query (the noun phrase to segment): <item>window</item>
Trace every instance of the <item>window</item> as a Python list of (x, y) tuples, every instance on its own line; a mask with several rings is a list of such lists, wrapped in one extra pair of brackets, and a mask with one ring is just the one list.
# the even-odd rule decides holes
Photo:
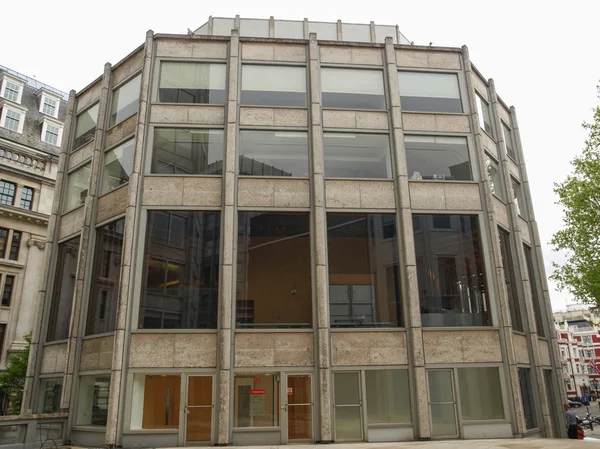
[(45, 142), (55, 146), (60, 146), (62, 141), (62, 135), (63, 129), (62, 125), (52, 122), (48, 120), (44, 120), (42, 131), (42, 140)]
[(95, 134), (99, 109), (99, 105), (97, 104), (77, 115), (74, 141), (73, 146), (74, 149), (78, 148), (95, 138)]
[(354, 328), (399, 327), (403, 324), (400, 281), (398, 269), (397, 241), (383, 236), (383, 225), (391, 222), (395, 223), (395, 216), (391, 214), (349, 214), (327, 213), (327, 225), (329, 272), (330, 327), (340, 328), (347, 327)]
[(146, 265), (139, 314), (139, 328), (150, 329), (217, 329), (217, 319), (219, 283), (220, 213), (205, 211), (148, 211), (144, 260)]
[(327, 133), (323, 133), (325, 177), (333, 178), (392, 178), (390, 156), (389, 136), (385, 134)]
[(275, 106), (294, 107), (306, 107), (307, 103), (306, 84), (306, 67), (300, 67), (266, 66), (256, 65), (243, 65), (242, 70), (241, 105)]
[(518, 290), (517, 285), (515, 267), (509, 233), (500, 228), (498, 230), (502, 262), (507, 292), (507, 298), (510, 310), (512, 327), (515, 330), (523, 332), (524, 331)]
[(471, 168), (467, 143), (467, 139), (463, 137), (404, 135), (407, 163), (407, 168), (410, 180), (472, 180)]
[(522, 186), (515, 178), (511, 177), (513, 196), (513, 200), (515, 204), (517, 211), (518, 215), (527, 220), (526, 208), (526, 204), (523, 191)]
[(593, 366), (589, 365), (587, 365), (587, 373), (590, 374), (596, 374), (596, 372)]
[(461, 411), (463, 420), (483, 420), (504, 419), (503, 399), (498, 368), (492, 367), (488, 368), (458, 368), (458, 374)]
[(181, 384), (181, 375), (154, 375), (134, 374), (131, 422), (131, 429), (179, 429)]
[(109, 123), (109, 128), (138, 113), (139, 96), (141, 80), (141, 76), (140, 74), (114, 91), (112, 99), (111, 112)]
[(583, 344), (590, 345), (592, 344), (592, 337), (590, 336), (582, 336), (582, 340)]
[(70, 322), (72, 301), (73, 297), (79, 247), (79, 237), (58, 244), (58, 255), (48, 323), (48, 328), (46, 341), (48, 342), (67, 339), (69, 334), (69, 326)]
[(25, 185), (22, 189), (21, 194), (20, 207), (27, 210), (32, 210), (34, 193), (34, 189), (26, 186)]
[(60, 411), (60, 400), (62, 392), (63, 381), (63, 377), (56, 377), (54, 378), (44, 378), (40, 380), (40, 385), (38, 405), (38, 413), (54, 413)]
[(110, 332), (114, 332), (117, 312), (120, 275), (122, 259), (122, 251), (125, 219), (123, 218), (99, 228), (96, 234), (92, 279), (87, 315), (86, 335), (91, 335)]
[(222, 175), (223, 171), (224, 147), (224, 131), (215, 129), (156, 128), (154, 132), (151, 173), (160, 174), (175, 174), (179, 175), (186, 174), (217, 175)]
[(382, 370), (369, 370), (365, 371), (366, 396), (367, 402), (367, 424), (394, 424), (398, 423), (405, 424), (411, 423), (410, 395), (409, 390), (408, 371), (401, 369), (386, 369)]
[(0, 121), (0, 125), (9, 130), (19, 133), (23, 132), (24, 125), (24, 121), (26, 110), (12, 105), (10, 107), (5, 103), (0, 103), (1, 109)]
[(381, 110), (386, 108), (383, 79), (383, 71), (378, 70), (343, 69), (338, 68), (321, 68), (322, 108), (358, 109)]
[(526, 422), (526, 429), (533, 429), (537, 427), (537, 422), (534, 407), (532, 386), (531, 377), (531, 373), (529, 368), (518, 368), (520, 387), (521, 392), (523, 409)]
[(1, 355), (4, 348), (4, 344), (6, 328), (7, 325), (2, 323), (1, 325), (0, 323), (0, 353)]
[(21, 104), (22, 93), (24, 84), (16, 79), (8, 78), (6, 74), (2, 74), (2, 97), (10, 101)]
[(502, 201), (506, 203), (506, 190), (504, 180), (498, 162), (486, 153), (484, 153), (485, 162), (486, 166), (487, 177), (488, 177), (492, 194)]
[(310, 328), (312, 323), (311, 259), (310, 240), (310, 222), (309, 213), (281, 213), (239, 212), (238, 217), (238, 251), (237, 261), (242, 264), (242, 275), (237, 277), (236, 306), (236, 324), (238, 328)]
[(524, 244), (524, 250), (528, 273), (532, 301), (534, 310), (537, 332), (540, 337), (545, 337), (544, 319), (547, 315), (544, 301), (544, 297), (539, 295), (537, 284), (537, 277), (535, 271), (535, 267), (532, 254), (532, 249)]
[(239, 140), (239, 174), (251, 176), (286, 176), (309, 177), (308, 153), (308, 136), (307, 132), (283, 131), (261, 131), (241, 130)]
[(12, 239), (11, 244), (9, 255), (9, 259), (12, 260), (18, 260), (19, 253), (20, 247), (21, 235), (23, 234), (19, 231), (13, 231)]
[(361, 416), (362, 412), (362, 403), (360, 391), (360, 372), (345, 372), (341, 371), (333, 373), (333, 388), (335, 435), (335, 441), (346, 440), (359, 440), (363, 437)]
[(113, 149), (106, 151), (104, 157), (104, 166), (102, 174), (102, 183), (100, 195), (103, 195), (111, 191), (128, 182), (131, 173), (133, 169), (133, 163), (135, 143), (135, 139), (131, 139), (126, 142)]
[(12, 297), (15, 280), (15, 275), (6, 275), (4, 285), (1, 303), (2, 306), (9, 307), (11, 304)]
[(280, 405), (280, 375), (273, 373), (234, 373), (234, 421), (233, 426), (246, 428), (251, 427), (278, 427), (280, 424), (280, 417), (279, 413)]
[(457, 75), (453, 74), (418, 72), (408, 72), (402, 71), (398, 73), (399, 87), (401, 98), (401, 107), (403, 111), (454, 113), (463, 113)]
[(80, 426), (84, 426), (105, 427), (107, 422), (110, 383), (111, 379), (110, 373), (105, 375), (87, 376), (81, 376), (79, 384), (78, 400), (75, 425)]
[(492, 135), (492, 129), (490, 113), (490, 107), (488, 103), (477, 93), (476, 95), (477, 104), (480, 127), (484, 130), (490, 135)]
[(226, 96), (226, 65), (222, 64), (179, 62), (162, 62), (161, 67), (159, 87), (159, 101), (165, 103), (180, 103), (225, 104)]
[(488, 326), (492, 324), (490, 312), (481, 240), (477, 215), (437, 215), (450, 218), (449, 229), (435, 229), (434, 222), (435, 215), (425, 215), (415, 214), (413, 219), (420, 220), (420, 232), (414, 234), (421, 313), (422, 327), (463, 326)]
[(14, 205), (15, 194), (16, 188), (16, 184), (8, 181), (0, 180), (0, 204), (10, 205)]
[(510, 157), (514, 160), (516, 160), (515, 150), (514, 149), (514, 144), (511, 130), (503, 121), (502, 124), (504, 140), (506, 151), (509, 157)]
[(0, 259), (6, 257), (6, 253), (7, 245), (8, 240), (9, 230), (5, 228), (0, 228)]
[(88, 194), (89, 184), (91, 172), (91, 164), (89, 163), (82, 167), (68, 174), (67, 181), (66, 195), (65, 195), (64, 199), (63, 214), (84, 205)]
[(40, 112), (46, 115), (56, 118), (58, 117), (59, 99), (52, 97), (45, 93), (41, 93), (40, 104)]

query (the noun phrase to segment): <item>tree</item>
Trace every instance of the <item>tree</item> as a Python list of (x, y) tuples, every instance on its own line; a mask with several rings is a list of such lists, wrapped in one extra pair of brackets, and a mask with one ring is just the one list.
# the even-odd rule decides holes
[(6, 371), (0, 374), (0, 387), (6, 394), (9, 401), (8, 414), (17, 416), (20, 412), (26, 376), (31, 340), (31, 335), (29, 334), (24, 337), (27, 343), (25, 348), (16, 352), (10, 356)]
[[(558, 203), (564, 207), (563, 228), (554, 235), (551, 241), (555, 251), (566, 251), (567, 259), (563, 265), (553, 263), (554, 270), (551, 279), (557, 282), (559, 290), (567, 290), (578, 300), (585, 304), (600, 306), (600, 106), (594, 108), (593, 123), (584, 122), (582, 126), (589, 132), (582, 153), (572, 160), (573, 170), (563, 183), (555, 183), (554, 191), (559, 197)], [(597, 88), (600, 99), (600, 84)]]

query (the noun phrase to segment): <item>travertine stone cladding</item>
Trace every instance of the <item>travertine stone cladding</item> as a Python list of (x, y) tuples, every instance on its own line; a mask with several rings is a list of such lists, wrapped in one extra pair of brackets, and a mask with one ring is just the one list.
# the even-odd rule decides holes
[(489, 102), (489, 98), (488, 89), (486, 81), (479, 77), (476, 73), (472, 72), (471, 71), (472, 76), (471, 78), (473, 82), (475, 88), (478, 94), (482, 96), (483, 98)]
[(408, 363), (406, 341), (406, 333), (401, 331), (396, 331), (392, 332), (331, 332), (331, 354), (333, 366), (361, 366), (368, 365), (372, 366), (395, 365), (404, 365)]
[(521, 231), (521, 235), (524, 242), (529, 244), (530, 247), (531, 245), (531, 237), (530, 235), (528, 222), (519, 216), (518, 220), (519, 230)]
[(105, 147), (108, 148), (118, 143), (125, 138), (132, 136), (135, 132), (137, 121), (137, 113), (122, 122), (114, 126), (106, 132), (106, 136), (105, 143)]
[(527, 339), (526, 335), (517, 334), (513, 333), (513, 342), (515, 350), (516, 362), (523, 364), (529, 364), (530, 362), (528, 350)]
[(380, 130), (387, 130), (389, 125), (388, 122), (387, 112), (355, 111), (329, 110), (323, 110), (323, 128), (365, 129)]
[(65, 369), (66, 361), (67, 343), (61, 343), (59, 344), (54, 344), (43, 346), (43, 351), (41, 369), (41, 374), (58, 373), (63, 373)]
[(84, 219), (84, 207), (82, 206), (62, 216), (60, 223), (59, 240), (64, 238), (80, 232), (83, 225)]
[(306, 45), (280, 44), (262, 43), (252, 42), (242, 42), (242, 60), (265, 61), (296, 62), (298, 63), (307, 61), (306, 50)]
[(184, 39), (186, 40), (165, 39), (157, 38), (156, 43), (156, 56), (159, 58), (195, 58), (218, 59), (225, 59), (227, 56), (227, 43), (223, 42), (202, 40), (196, 40)]
[(112, 335), (109, 336), (86, 339), (82, 341), (81, 351), (80, 368), (81, 371), (92, 370), (100, 370), (111, 369), (112, 363), (114, 339)]
[(347, 64), (366, 65), (383, 66), (382, 49), (378, 48), (369, 48), (358, 46), (347, 47), (337, 46), (320, 46), (320, 56), (321, 64)]
[(396, 59), (398, 67), (410, 67), (421, 68), (442, 69), (461, 70), (460, 53), (449, 51), (433, 51), (413, 50), (401, 48), (396, 50)]
[(425, 360), (427, 364), (484, 363), (489, 363), (502, 362), (502, 356), (500, 344), (500, 339), (498, 331), (494, 329), (486, 330), (473, 330), (455, 331), (451, 330), (437, 331), (430, 331), (425, 329), (423, 332), (423, 337), (425, 349)]
[(497, 162), (500, 158), (500, 157), (496, 142), (485, 132), (482, 131), (480, 135), (481, 135), (481, 142), (484, 150), (493, 155)]
[(179, 124), (202, 125), (224, 125), (224, 107), (216, 106), (197, 105), (157, 104), (153, 104), (151, 108), (150, 122), (157, 124)]
[(290, 127), (307, 127), (308, 123), (307, 113), (307, 109), (267, 108), (240, 107), (240, 125), (255, 126), (267, 126)]
[(477, 184), (473, 183), (424, 182), (418, 181), (409, 183), (412, 210), (469, 210), (480, 211), (482, 208), (479, 188)]
[(152, 367), (169, 368), (216, 367), (216, 333), (199, 333), (187, 334), (183, 333), (171, 334), (157, 334), (135, 333), (131, 337), (131, 349), (129, 363), (130, 368), (141, 368)]
[(75, 167), (81, 164), (85, 161), (91, 160), (92, 153), (94, 148), (94, 141), (92, 140), (76, 150), (69, 156), (68, 163), (68, 169), (69, 171)]
[(186, 177), (147, 176), (144, 179), (144, 186), (142, 204), (148, 206), (220, 206), (222, 194), (222, 178)]
[(547, 367), (551, 366), (550, 350), (549, 345), (550, 343), (545, 340), (539, 338), (538, 343), (539, 353), (542, 366)]
[(502, 102), (498, 101), (498, 104), (500, 112), (500, 116), (502, 120), (506, 124), (512, 129), (510, 112), (502, 103)]
[(373, 181), (359, 180), (361, 181), (341, 180), (326, 180), (326, 206), (329, 208), (368, 208), (395, 209), (394, 186), (392, 180)]
[(144, 58), (144, 51), (145, 50), (141, 49), (129, 56), (129, 58), (121, 62), (117, 67), (113, 68), (113, 78), (112, 83), (114, 87), (132, 75), (141, 70), (143, 64)]
[(276, 333), (269, 333), (265, 332), (253, 333), (236, 333), (235, 338), (235, 367), (266, 367), (289, 366), (314, 366), (313, 351), (313, 336), (312, 332)]
[(510, 175), (514, 177), (515, 179), (520, 181), (521, 177), (519, 168), (517, 164), (511, 157), (507, 157)]
[(94, 84), (90, 86), (82, 93), (77, 96), (76, 109), (76, 113), (78, 114), (86, 109), (90, 106), (99, 101), (100, 96), (100, 92), (102, 88), (102, 78), (99, 78)]
[(493, 199), (493, 204), (495, 215), (496, 221), (507, 229), (510, 229), (509, 221), (508, 217), (507, 206), (502, 201), (495, 197)]
[(98, 201), (96, 222), (99, 223), (108, 220), (113, 217), (119, 216), (125, 212), (127, 205), (128, 186), (124, 185), (100, 197)]
[(467, 115), (445, 114), (402, 113), (402, 118), (405, 131), (409, 132), (413, 131), (438, 132), (470, 133), (469, 117)]
[(242, 207), (271, 207), (308, 208), (310, 205), (309, 188), (309, 180), (269, 179), (240, 178), (238, 182), (238, 205)]

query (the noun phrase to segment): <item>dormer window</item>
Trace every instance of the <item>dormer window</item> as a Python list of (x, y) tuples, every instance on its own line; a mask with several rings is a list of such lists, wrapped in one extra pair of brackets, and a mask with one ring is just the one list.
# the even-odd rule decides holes
[(38, 120), (42, 124), (41, 139), (42, 141), (52, 145), (60, 147), (62, 139), (63, 125), (57, 121), (53, 120), (48, 117), (43, 116)]
[(0, 111), (0, 126), (7, 129), (22, 134), (23, 130), (26, 112), (26, 109), (3, 100), (0, 104), (1, 113)]
[(39, 112), (45, 115), (52, 117), (57, 118), (60, 104), (60, 99), (53, 94), (42, 88), (37, 93), (40, 100), (39, 107)]
[(10, 101), (16, 103), (20, 105), (24, 86), (24, 82), (17, 78), (11, 76), (5, 73), (0, 75), (1, 84), (0, 82), (0, 96)]

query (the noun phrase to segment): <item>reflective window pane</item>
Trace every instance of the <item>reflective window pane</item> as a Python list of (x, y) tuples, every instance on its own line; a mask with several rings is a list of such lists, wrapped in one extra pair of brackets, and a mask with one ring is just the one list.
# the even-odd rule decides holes
[(91, 335), (115, 331), (117, 311), (120, 277), (125, 218), (121, 218), (98, 229), (96, 233), (92, 279), (87, 315), (86, 335)]
[(537, 282), (538, 277), (536, 274), (532, 250), (530, 246), (524, 245), (523, 247), (524, 251), (528, 274), (530, 290), (534, 311), (537, 333), (541, 338), (546, 336), (543, 319), (546, 314), (546, 309), (543, 294), (539, 296)]
[(332, 327), (395, 327), (402, 326), (401, 292), (398, 265), (397, 243), (394, 235), (384, 235), (391, 224), (395, 227), (395, 216), (391, 214), (349, 214), (327, 213), (328, 239), (330, 320)]
[(503, 122), (502, 123), (502, 127), (505, 147), (508, 155), (510, 157), (514, 160), (516, 159), (515, 151), (514, 148), (515, 148), (512, 135), (511, 129)]
[(492, 193), (494, 195), (499, 199), (504, 202), (506, 202), (506, 190), (505, 186), (504, 179), (500, 170), (499, 164), (486, 153), (484, 155), (486, 167), (487, 176), (489, 180)]
[(263, 373), (258, 374), (244, 373), (235, 373), (234, 382), (234, 427), (276, 427), (280, 425), (280, 381), (279, 374)]
[(354, 407), (335, 407), (335, 436), (336, 440), (357, 440), (362, 439), (361, 409), (358, 405)]
[(131, 419), (131, 430), (144, 429), (179, 429), (179, 424), (181, 387), (181, 375), (153, 375), (135, 374), (133, 384)]
[(107, 422), (110, 383), (111, 379), (110, 374), (105, 375), (89, 376), (81, 376), (79, 383), (75, 425), (84, 426), (105, 427)]
[(378, 70), (343, 69), (339, 68), (321, 68), (321, 75), (322, 101), (322, 108), (361, 109), (369, 109), (380, 110), (386, 107), (383, 82), (383, 72)]
[(365, 371), (366, 392), (367, 404), (367, 424), (411, 423), (410, 397), (409, 388), (408, 371), (399, 369), (387, 369), (385, 370), (369, 370)]
[(401, 100), (401, 106), (403, 111), (417, 111), (451, 113), (463, 113), (457, 76), (452, 74), (400, 71), (398, 75)]
[(523, 408), (527, 429), (532, 429), (537, 428), (537, 420), (534, 405), (534, 403), (530, 368), (518, 368), (520, 388)]
[(131, 173), (133, 169), (133, 164), (135, 143), (135, 139), (132, 139), (115, 148), (106, 152), (104, 156), (104, 167), (102, 177), (101, 195), (105, 194), (128, 182)]
[(476, 97), (480, 127), (485, 130), (488, 134), (492, 135), (492, 128), (489, 104), (478, 94), (476, 94)]
[(412, 221), (418, 221), (420, 225), (414, 227), (414, 236), (422, 323), (423, 327), (462, 326), (490, 326), (491, 322), (482, 248), (477, 216), (467, 215), (425, 215), (415, 214)]
[(98, 115), (99, 105), (97, 104), (76, 116), (76, 125), (73, 149), (75, 149), (92, 140), (95, 138), (95, 134)]
[(514, 202), (519, 216), (527, 220), (527, 215), (526, 204), (523, 189), (521, 183), (514, 178), (511, 177), (513, 197)]
[(91, 164), (89, 163), (67, 175), (67, 183), (65, 197), (64, 195), (63, 214), (77, 208), (83, 206), (88, 195), (89, 184), (91, 172)]
[(504, 277), (506, 285), (507, 295), (511, 316), (511, 322), (513, 329), (522, 332), (524, 331), (521, 313), (520, 302), (520, 296), (517, 288), (516, 273), (516, 268), (514, 262), (512, 249), (510, 239), (510, 234), (502, 229), (498, 228), (502, 262), (504, 273)]
[(237, 261), (238, 265), (236, 301), (236, 322), (238, 328), (310, 328), (312, 324), (312, 312), (310, 229), (309, 213), (280, 213), (240, 212), (238, 216), (238, 236)]
[(140, 304), (139, 328), (150, 329), (215, 329), (217, 324), (218, 296), (219, 281), (220, 213), (204, 211), (148, 211), (144, 260), (146, 265)]
[(471, 167), (467, 143), (467, 139), (462, 137), (410, 135), (404, 135), (409, 180), (472, 180)]
[(308, 134), (304, 132), (280, 131), (259, 131), (241, 130), (239, 136), (239, 174), (251, 176), (286, 176), (309, 177), (308, 150)]
[(306, 107), (307, 102), (306, 87), (306, 67), (300, 67), (268, 66), (254, 65), (243, 65), (242, 70), (241, 105), (280, 106), (295, 106)]
[(498, 368), (492, 367), (487, 368), (464, 368), (458, 369), (458, 377), (459, 383), (461, 412), (463, 420), (479, 420), (500, 419), (504, 419), (503, 399)]
[(333, 375), (334, 397), (335, 440), (354, 439), (362, 439), (362, 434), (360, 384), (360, 377), (358, 372), (335, 372)]
[(391, 170), (389, 140), (389, 136), (385, 134), (328, 133), (323, 133), (325, 177), (352, 178), (392, 178)]
[(139, 75), (134, 78), (113, 92), (111, 110), (111, 114), (109, 122), (109, 126), (113, 126), (138, 113), (138, 107), (141, 79), (141, 75)]
[(54, 413), (60, 411), (60, 400), (62, 392), (63, 381), (63, 377), (54, 377), (52, 378), (46, 378), (40, 379), (40, 385), (38, 405), (38, 413)]
[(151, 173), (160, 174), (172, 174), (183, 175), (188, 174), (221, 175), (223, 171), (224, 145), (224, 130), (212, 129), (160, 128), (155, 128), (154, 134)]
[(226, 93), (226, 64), (179, 62), (162, 62), (161, 67), (159, 87), (159, 101), (165, 103), (181, 103), (224, 104)]

